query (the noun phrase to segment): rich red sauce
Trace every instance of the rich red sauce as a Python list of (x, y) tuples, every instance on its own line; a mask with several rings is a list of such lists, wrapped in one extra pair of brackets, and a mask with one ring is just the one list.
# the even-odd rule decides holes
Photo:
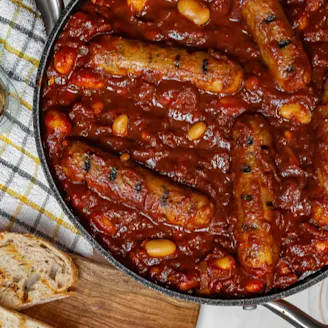
[[(66, 177), (61, 164), (63, 139), (54, 131), (45, 129), (44, 140), (50, 166), (67, 201), (85, 226), (114, 256), (140, 274), (152, 280), (178, 290), (231, 297), (268, 291), (262, 280), (244, 271), (237, 262), (236, 243), (233, 232), (236, 220), (232, 198), (231, 153), (233, 145), (231, 131), (236, 118), (245, 112), (257, 112), (265, 116), (269, 124), (275, 150), (275, 160), (280, 187), (275, 206), (276, 219), (281, 237), (280, 256), (275, 270), (272, 288), (284, 289), (293, 284), (305, 273), (322, 267), (328, 263), (328, 231), (317, 227), (311, 220), (311, 197), (315, 192), (317, 184), (311, 183), (315, 142), (313, 124), (301, 124), (294, 120), (288, 121), (279, 116), (279, 109), (283, 103), (300, 103), (311, 113), (315, 112), (322, 90), (328, 58), (327, 44), (314, 42), (310, 33), (327, 22), (327, 4), (317, 11), (308, 15), (310, 23), (300, 36), (310, 60), (313, 76), (311, 85), (291, 95), (278, 90), (241, 18), (239, 2), (234, 0), (205, 0), (211, 12), (210, 21), (203, 27), (198, 27), (178, 13), (176, 0), (149, 0), (142, 15), (134, 15), (123, 0), (103, 0), (93, 4), (88, 0), (70, 20), (55, 44), (54, 54), (66, 47), (75, 50), (73, 75), (60, 74), (54, 67), (54, 62), (50, 61), (47, 73), (47, 85), (44, 86), (42, 104), (44, 111), (56, 110), (66, 114), (70, 138), (87, 139), (103, 149), (118, 154), (129, 153), (132, 160), (177, 182), (194, 188), (209, 196), (215, 202), (216, 212), (208, 228), (192, 231), (165, 223), (158, 223), (122, 203), (103, 198), (84, 184), (74, 184)], [(243, 67), (245, 74), (243, 87), (237, 94), (226, 96), (202, 92), (190, 83), (167, 80), (148, 82), (140, 78), (115, 77), (99, 72), (93, 72), (87, 67), (89, 41), (104, 33), (112, 33), (125, 37), (193, 48), (210, 49), (228, 55)], [(144, 247), (146, 239), (171, 239), (178, 246), (174, 256), (159, 258), (149, 256)], [(99, 89), (77, 86), (72, 77), (83, 68), (88, 76), (95, 73), (95, 81), (102, 80), (107, 88)], [(295, 24), (305, 9), (307, 1), (284, 1), (284, 9), (291, 23)], [(127, 114), (129, 121), (129, 133), (127, 137), (113, 136), (112, 121), (120, 114)], [(195, 141), (188, 139), (187, 133), (193, 123), (205, 120), (207, 127), (204, 137)], [(229, 270), (221, 270), (215, 266), (215, 260), (231, 254), (233, 262)], [(295, 158), (286, 152), (285, 146), (289, 147)]]

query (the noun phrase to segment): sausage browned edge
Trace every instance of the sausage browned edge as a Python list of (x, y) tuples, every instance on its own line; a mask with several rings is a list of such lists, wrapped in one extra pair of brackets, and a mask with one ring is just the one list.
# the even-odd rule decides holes
[(130, 161), (121, 161), (118, 156), (106, 152), (106, 153), (79, 141), (64, 141), (64, 147), (62, 165), (64, 171), (67, 177), (74, 183), (86, 183), (89, 188), (95, 191), (104, 198), (111, 199), (136, 209), (147, 215), (151, 218), (158, 221), (181, 226), (188, 229), (195, 229), (207, 227), (213, 217), (215, 207), (211, 200), (206, 196), (188, 187), (180, 185), (163, 176), (161, 176)]
[(89, 65), (94, 69), (103, 70), (112, 75), (141, 77), (151, 82), (155, 81), (158, 82), (163, 79), (172, 79), (184, 82), (190, 82), (200, 89), (211, 92), (216, 93), (230, 94), (238, 91), (242, 85), (243, 79), (243, 70), (238, 64), (223, 56), (219, 59), (213, 57), (205, 51), (195, 51), (190, 54), (186, 48), (165, 47), (158, 44), (134, 40), (129, 40), (113, 36), (107, 35), (99, 37), (90, 44), (90, 60)]
[(301, 43), (296, 37), (285, 15), (281, 6), (277, 0), (243, 0), (242, 5), (242, 15), (246, 22), (254, 39), (258, 46), (264, 61), (266, 63), (280, 88), (284, 91), (289, 92), (294, 92), (305, 87), (311, 80), (311, 68), (306, 54)]
[(261, 115), (243, 115), (236, 121), (233, 127), (232, 134), (234, 142), (234, 147), (232, 155), (233, 194), (237, 220), (235, 228), (235, 235), (237, 243), (237, 250), (239, 261), (246, 272), (264, 279), (268, 287), (272, 284), (274, 268), (279, 256), (279, 235), (275, 224), (273, 211), (274, 207), (274, 185), (275, 181), (274, 172), (274, 165), (272, 161), (272, 140), (265, 120)]
[(328, 227), (328, 104), (324, 104), (316, 109), (315, 116), (315, 134), (317, 141), (316, 146), (316, 150), (314, 160), (314, 166), (315, 170), (314, 175), (316, 188), (318, 188), (319, 192), (315, 193), (320, 195), (320, 198), (312, 202), (312, 208), (311, 217), (319, 227)]

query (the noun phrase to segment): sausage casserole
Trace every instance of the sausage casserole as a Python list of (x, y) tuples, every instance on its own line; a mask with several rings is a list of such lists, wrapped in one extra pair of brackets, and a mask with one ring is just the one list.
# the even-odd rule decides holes
[(322, 0), (86, 0), (69, 20), (56, 42), (48, 67), (42, 93), (43, 140), (48, 161), (57, 184), (65, 199), (84, 226), (114, 257), (139, 274), (163, 286), (192, 294), (229, 298), (257, 295), (289, 287), (310, 273), (328, 264), (328, 81), (326, 77), (328, 69), (328, 3)]

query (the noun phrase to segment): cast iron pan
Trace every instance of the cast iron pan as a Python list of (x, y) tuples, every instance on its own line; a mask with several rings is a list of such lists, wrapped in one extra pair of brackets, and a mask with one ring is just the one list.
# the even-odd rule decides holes
[(152, 289), (170, 296), (197, 303), (204, 304), (222, 306), (242, 306), (246, 310), (250, 310), (255, 309), (257, 305), (262, 305), (282, 317), (296, 327), (303, 328), (328, 327), (328, 325), (324, 325), (315, 320), (294, 306), (287, 302), (282, 300), (282, 298), (292, 295), (314, 285), (328, 276), (328, 265), (313, 273), (289, 288), (282, 291), (272, 291), (262, 296), (231, 299), (215, 298), (200, 296), (195, 296), (171, 290), (156, 284), (140, 276), (119, 262), (92, 237), (89, 233), (82, 225), (79, 220), (65, 202), (56, 185), (50, 171), (44, 152), (41, 131), (41, 124), (40, 115), (42, 110), (40, 105), (43, 77), (46, 71), (49, 57), (56, 40), (62, 29), (70, 17), (79, 7), (83, 0), (72, 0), (65, 9), (62, 0), (35, 0), (44, 18), (47, 31), (50, 35), (44, 49), (37, 75), (37, 84), (34, 94), (33, 118), (37, 150), (48, 182), (57, 200), (74, 225), (89, 242), (95, 248), (112, 264), (125, 273), (140, 283)]

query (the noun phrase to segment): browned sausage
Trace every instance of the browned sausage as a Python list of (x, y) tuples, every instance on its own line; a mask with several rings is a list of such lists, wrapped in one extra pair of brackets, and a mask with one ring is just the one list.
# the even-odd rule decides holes
[(126, 205), (136, 209), (156, 220), (166, 222), (170, 224), (182, 226), (188, 229), (192, 229), (203, 228), (208, 226), (214, 214), (214, 206), (207, 196), (201, 194), (187, 187), (182, 186), (173, 182), (166, 177), (160, 176), (129, 161), (121, 161), (117, 156), (107, 153), (102, 152), (83, 143), (75, 141), (65, 141), (66, 146), (64, 152), (62, 163), (63, 169), (72, 182), (79, 183), (86, 182), (89, 188), (95, 191), (103, 197), (119, 201)]
[(187, 49), (168, 47), (163, 47), (157, 44), (119, 38), (107, 35), (98, 39), (90, 45), (90, 53), (91, 57), (89, 65), (94, 69), (98, 69), (103, 70), (113, 75), (124, 76), (129, 75), (142, 78), (151, 82), (166, 79), (171, 79), (193, 83), (200, 89), (211, 92), (218, 93), (235, 93), (240, 89), (243, 79), (243, 69), (237, 64), (223, 56), (221, 59), (216, 59), (204, 51), (196, 51), (192, 53), (188, 53)]
[[(315, 171), (316, 187), (320, 190), (318, 199), (312, 202), (312, 218), (316, 223), (318, 225), (322, 227), (324, 226), (328, 226), (328, 104), (325, 104), (317, 109), (315, 115), (316, 130), (317, 143), (315, 157), (314, 161)], [(324, 99), (325, 102), (325, 96)]]
[(301, 43), (296, 37), (288, 21), (278, 0), (244, 0), (242, 7), (242, 14), (259, 48), (264, 61), (268, 66), (277, 83), (282, 90), (288, 92), (294, 92), (305, 87), (311, 80), (311, 70), (309, 62)]
[(269, 287), (273, 278), (274, 267), (279, 255), (279, 238), (273, 217), (274, 195), (273, 185), (274, 181), (274, 169), (270, 154), (272, 146), (271, 137), (265, 121), (263, 117), (256, 115), (245, 115), (238, 119), (235, 124), (232, 131), (235, 144), (232, 156), (233, 190), (234, 198), (237, 214), (237, 221), (235, 229), (238, 257), (243, 268), (250, 273), (264, 279)]

